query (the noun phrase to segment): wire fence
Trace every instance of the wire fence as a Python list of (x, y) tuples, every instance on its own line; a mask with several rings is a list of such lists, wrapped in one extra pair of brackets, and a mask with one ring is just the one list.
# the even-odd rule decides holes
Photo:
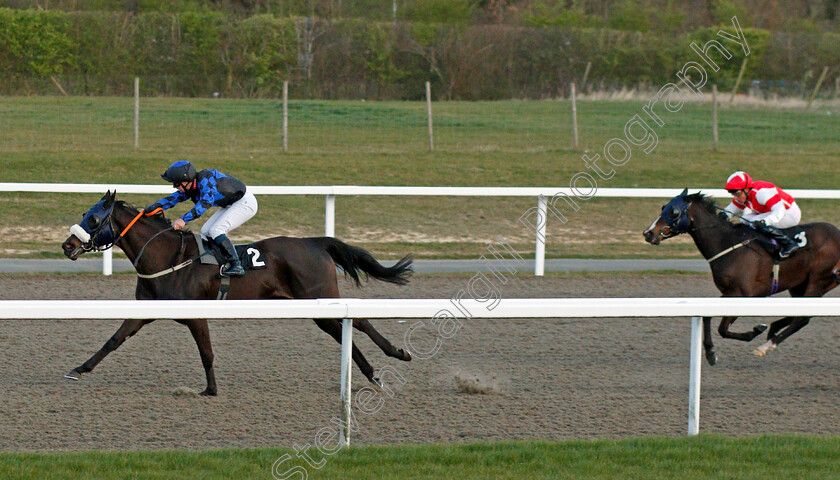
[[(574, 149), (571, 98), (538, 101), (432, 102), (429, 110), (426, 101), (305, 100), (261, 99), (228, 99), (208, 90), (207, 97), (187, 98), (143, 96), (143, 86), (147, 79), (140, 79), (138, 112), (131, 96), (94, 97), (76, 96), (0, 97), (0, 152), (102, 152), (194, 155), (209, 151), (259, 154), (285, 152), (294, 153), (331, 154), (353, 151), (363, 153), (412, 153), (429, 151), (461, 153), (490, 152), (539, 152)], [(805, 97), (779, 97), (758, 83), (749, 89), (750, 94), (734, 97), (723, 91), (717, 96), (718, 148), (783, 151), (802, 145), (817, 146), (822, 153), (836, 154), (840, 141), (835, 133), (840, 125), (840, 102), (836, 92), (816, 99), (810, 107)], [(622, 135), (625, 123), (655, 96), (655, 91), (622, 90), (579, 95), (576, 104), (580, 150), (597, 149), (608, 139)], [(705, 148), (714, 145), (712, 96), (708, 93), (701, 99), (690, 98), (678, 112), (663, 116), (666, 125), (656, 128), (662, 144)], [(294, 84), (289, 88), (294, 99)]]

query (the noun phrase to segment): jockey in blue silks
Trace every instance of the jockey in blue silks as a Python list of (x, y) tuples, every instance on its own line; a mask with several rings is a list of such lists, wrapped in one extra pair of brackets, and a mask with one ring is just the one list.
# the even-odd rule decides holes
[(253, 194), (247, 192), (247, 188), (242, 181), (213, 169), (197, 171), (189, 161), (177, 161), (171, 165), (161, 177), (172, 184), (177, 191), (142, 210), (149, 213), (159, 207), (166, 210), (188, 199), (195, 203), (195, 207), (173, 222), (173, 228), (180, 231), (187, 223), (199, 217), (212, 207), (220, 207), (201, 228), (201, 234), (211, 239), (220, 246), (229, 263), (229, 267), (220, 272), (226, 276), (241, 276), (245, 273), (234, 247), (227, 234), (244, 223), (256, 214), (258, 207), (257, 201)]

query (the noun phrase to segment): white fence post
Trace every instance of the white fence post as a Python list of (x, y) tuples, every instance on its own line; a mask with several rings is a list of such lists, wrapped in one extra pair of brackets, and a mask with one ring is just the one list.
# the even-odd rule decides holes
[(335, 236), (335, 194), (329, 194), (326, 196), (325, 215), (325, 236), (331, 237)]
[(701, 317), (692, 317), (691, 324), (690, 357), (690, 372), (689, 395), (688, 418), (688, 435), (692, 436), (698, 434), (699, 430), (700, 397), (701, 375), (701, 352), (703, 331)]
[(536, 238), (535, 255), (535, 276), (544, 276), (545, 254), (545, 247), (547, 216), (547, 200), (545, 196), (541, 195), (538, 198), (538, 222)]
[(103, 275), (112, 275), (113, 269), (113, 251), (111, 247), (103, 251)]
[(353, 320), (345, 317), (342, 321), (342, 338), (341, 361), (341, 381), (340, 396), (342, 404), (342, 419), (343, 423), (340, 435), (340, 443), (344, 446), (349, 446), (350, 442), (350, 425), (351, 393), (351, 372), (352, 366), (351, 361)]

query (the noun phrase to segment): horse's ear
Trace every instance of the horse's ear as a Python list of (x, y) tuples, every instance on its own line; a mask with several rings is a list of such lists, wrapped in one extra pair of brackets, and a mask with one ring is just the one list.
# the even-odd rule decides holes
[(681, 192), (680, 196), (688, 195), (687, 194), (687, 188), (683, 188), (685, 189)]
[(105, 200), (105, 204), (106, 208), (109, 207), (114, 204), (115, 201), (116, 191), (115, 189), (112, 193), (109, 189), (104, 196), (102, 200)]

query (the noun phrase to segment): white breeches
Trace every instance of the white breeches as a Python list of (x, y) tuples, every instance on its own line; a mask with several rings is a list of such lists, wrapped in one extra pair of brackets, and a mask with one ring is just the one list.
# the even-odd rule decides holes
[(241, 199), (225, 208), (221, 208), (210, 217), (204, 224), (201, 229), (201, 234), (212, 239), (214, 239), (220, 235), (226, 235), (232, 230), (238, 227), (254, 216), (258, 210), (258, 204), (256, 199), (253, 194), (246, 192)]
[[(773, 225), (774, 227), (781, 228), (789, 228), (798, 225), (801, 219), (801, 211), (795, 201), (786, 211), (784, 217), (778, 222)], [(762, 220), (773, 213), (771, 212), (768, 212), (760, 214), (744, 213), (741, 217), (741, 221), (745, 223)]]

